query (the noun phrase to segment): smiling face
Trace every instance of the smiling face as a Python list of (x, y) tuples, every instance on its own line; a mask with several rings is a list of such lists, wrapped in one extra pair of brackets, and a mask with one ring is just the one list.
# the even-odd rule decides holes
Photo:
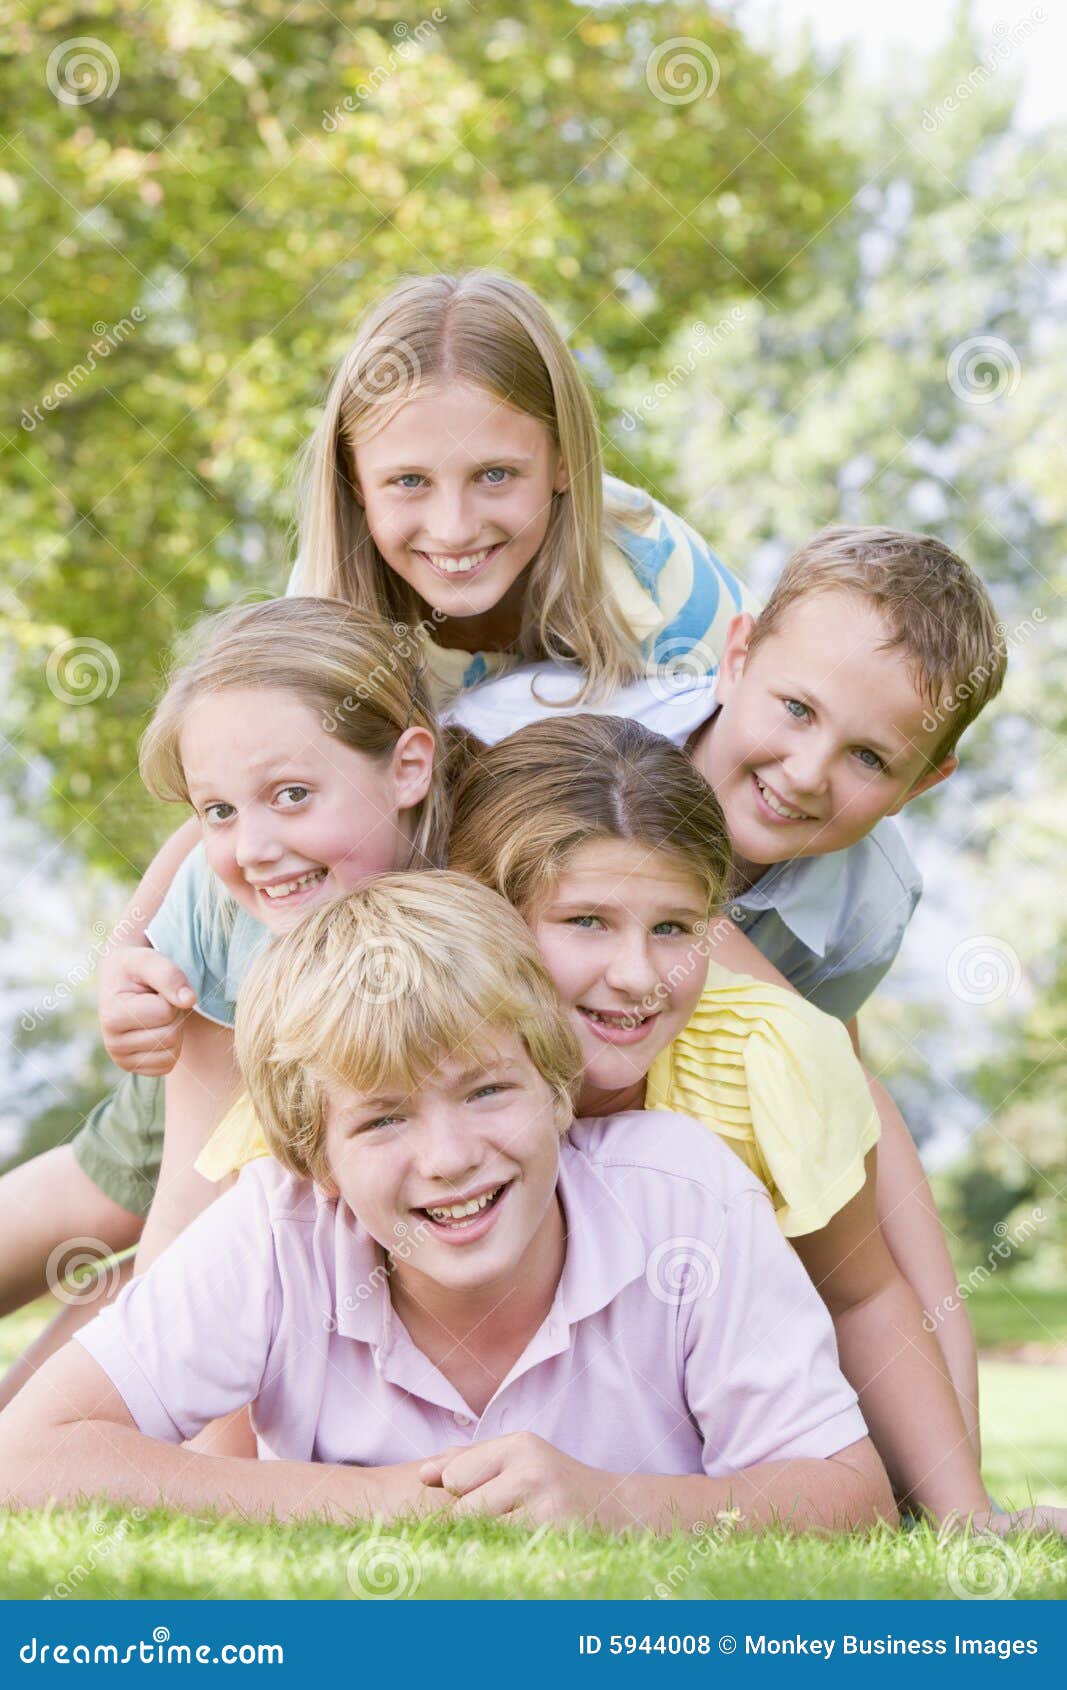
[(552, 495), (567, 485), (560, 454), (547, 427), (477, 387), (459, 385), (440, 391), (424, 390), (355, 450), (356, 472), (370, 532), (386, 564), (414, 588), (425, 603), (450, 619), (485, 615), (514, 588), (544, 540), (552, 510)]
[(845, 849), (867, 835), (877, 822), (951, 774), (957, 759), (948, 756), (933, 769), (928, 761), (945, 729), (923, 727), (929, 708), (899, 650), (881, 650), (887, 634), (876, 610), (854, 592), (830, 591), (803, 598), (791, 605), (780, 626), (750, 652), (751, 617), (735, 618), (721, 664), (716, 698), (721, 706), (694, 749), (693, 760), (713, 788), (723, 810), (738, 866), (743, 869)]
[(312, 906), (354, 888), (362, 879), (402, 866), (410, 850), (409, 812), (428, 791), (433, 762), (433, 740), (423, 729), (413, 728), (400, 737), (392, 755), (380, 760), (351, 749), (323, 730), (316, 712), (286, 691), (256, 688), (203, 693), (186, 712), (180, 736), (180, 755), (190, 797), (199, 817), (208, 865), (241, 907), (275, 932), (285, 931)]
[(394, 1289), (423, 1305), (440, 1306), (440, 1291), (506, 1296), (536, 1264), (537, 1273), (557, 1276), (562, 1258), (562, 1223), (556, 1192), (560, 1135), (551, 1088), (537, 1070), (517, 1035), (499, 1032), (485, 1050), (444, 1061), (410, 1094), (367, 1097), (335, 1083), (327, 1087), (326, 1157), (333, 1183), (358, 1220), (385, 1250), (396, 1249), (397, 1239), (407, 1240), (411, 1248), (393, 1261)]
[(682, 1030), (693, 1013), (707, 974), (706, 925), (708, 914), (706, 895), (699, 879), (672, 855), (629, 840), (593, 841), (572, 854), (551, 893), (524, 914), (542, 952), (550, 974), (581, 1043), (585, 1072), (578, 1113), (585, 1115), (642, 1106), (645, 1077), (653, 1060)]

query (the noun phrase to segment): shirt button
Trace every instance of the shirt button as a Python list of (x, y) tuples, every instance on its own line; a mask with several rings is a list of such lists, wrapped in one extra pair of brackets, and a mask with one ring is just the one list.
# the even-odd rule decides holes
[(457, 1412), (454, 1415), (455, 1422), (458, 1426), (466, 1428), (474, 1424), (472, 1417), (463, 1413)]

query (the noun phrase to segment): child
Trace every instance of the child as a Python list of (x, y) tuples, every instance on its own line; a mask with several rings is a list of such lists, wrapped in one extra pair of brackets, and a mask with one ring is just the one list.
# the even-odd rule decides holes
[[(388, 875), (309, 915), (257, 960), (240, 1000), (237, 1033), (241, 1064), (278, 1161), (262, 1158), (105, 1312), (44, 1367), (0, 1419), (0, 1492), (17, 1507), (101, 1493), (117, 1501), (228, 1509), (264, 1519), (393, 1517), (445, 1506), (451, 1512), (670, 1532), (736, 1509), (745, 1528), (846, 1529), (896, 1517), (890, 1490), (835, 1357), (831, 1327), (754, 1178), (703, 1129), (678, 1117), (628, 1115), (567, 1130), (582, 1058), (522, 919), (490, 891), (454, 874)], [(211, 1419), (249, 1403), (263, 1461), (240, 1461), (176, 1447)], [(353, 960), (399, 944), (413, 988), (382, 1001), (349, 986)], [(623, 1393), (626, 1414), (600, 1411)]]
[[(476, 271), (408, 279), (370, 311), (339, 367), (306, 459), (298, 563), (291, 588), (386, 613), (408, 658), (422, 657), (431, 696), (443, 699), (524, 657), (566, 660), (575, 693), (593, 696), (643, 672), (646, 664), (692, 651), (697, 670), (714, 671), (731, 616), (748, 604), (741, 587), (692, 528), (639, 491), (604, 475), (595, 415), (578, 367), (546, 309), (530, 291), (508, 276)], [(75, 1139), (0, 1179), (0, 1227), (13, 1244), (0, 1281), (0, 1313), (44, 1291), (43, 1263), (62, 1239), (87, 1234), (118, 1250), (136, 1241), (155, 1188), (163, 1126), (162, 1089), (151, 1081), (171, 1069), (191, 1000), (181, 975), (143, 937), (177, 870), (198, 839), (196, 824), (186, 824), (163, 848), (118, 923), (124, 946), (139, 941), (141, 979), (103, 958), (100, 973), (102, 1027), (109, 1054), (134, 1077), (95, 1109)]]
[[(181, 1057), (166, 1081), (166, 1122), (157, 1196), (141, 1236), (137, 1267), (142, 1268), (217, 1192), (192, 1169), (195, 1156), (237, 1091), (229, 1002), (255, 950), (311, 907), (354, 885), (369, 874), (442, 860), (447, 828), (443, 788), (434, 771), (438, 730), (424, 692), (415, 651), (367, 613), (335, 601), (292, 597), (236, 611), (219, 621), (203, 649), (177, 669), (142, 743), (142, 774), (156, 797), (193, 804), (204, 845), (183, 866), (168, 904), (168, 942), (197, 980), (196, 1011), (186, 1014)], [(90, 1173), (159, 1160), (159, 1134), (123, 1138), (112, 1120), (109, 1138), (100, 1125), (80, 1151)], [(39, 1182), (19, 1217), (21, 1234), (5, 1244), (8, 1272), (15, 1273), (19, 1244), (53, 1228), (58, 1194)], [(86, 1311), (73, 1304), (60, 1317), (64, 1331)], [(28, 1279), (35, 1264), (28, 1260), (18, 1272)], [(23, 1369), (7, 1385), (17, 1389)], [(57, 1205), (70, 1205), (61, 1188)]]

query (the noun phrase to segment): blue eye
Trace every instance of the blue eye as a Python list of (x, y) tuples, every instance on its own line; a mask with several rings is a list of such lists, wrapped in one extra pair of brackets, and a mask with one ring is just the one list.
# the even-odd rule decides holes
[(809, 714), (808, 707), (801, 702), (795, 699), (785, 699), (784, 701), (787, 712), (797, 720), (802, 720)]
[(414, 490), (413, 486), (404, 484), (417, 484), (421, 482), (423, 478), (414, 472), (408, 472), (396, 478), (393, 484), (404, 488), (404, 490)]
[(662, 935), (662, 931), (666, 929), (670, 930), (671, 935), (685, 934), (689, 931), (679, 923), (672, 921), (665, 921), (656, 925), (652, 930), (655, 935)]
[(603, 925), (598, 917), (591, 915), (581, 915), (576, 917), (567, 918), (566, 924), (576, 926), (588, 930), (592, 930), (593, 923), (598, 927)]
[(513, 472), (503, 467), (493, 467), (485, 471), (486, 478), (497, 476), (503, 478), (498, 481), (491, 481), (490, 484), (496, 486), (503, 485), (506, 480)]
[[(869, 749), (861, 749), (856, 754), (865, 767), (873, 771), (885, 771), (887, 766), (882, 758)], [(864, 760), (870, 758), (869, 762)]]

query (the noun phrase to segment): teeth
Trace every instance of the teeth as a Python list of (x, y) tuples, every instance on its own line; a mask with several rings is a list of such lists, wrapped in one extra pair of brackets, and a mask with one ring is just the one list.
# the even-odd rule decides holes
[(324, 877), (328, 871), (324, 868), (319, 868), (289, 882), (267, 887), (260, 888), (269, 899), (277, 899), (288, 895)]
[(473, 1216), (486, 1208), (498, 1194), (502, 1187), (498, 1187), (479, 1198), (460, 1203), (438, 1208), (430, 1208), (426, 1211), (434, 1221), (440, 1223), (461, 1221)]
[(783, 804), (757, 777), (757, 784), (762, 795), (769, 806), (775, 813), (786, 819), (807, 819), (804, 813), (792, 810)]
[(602, 1024), (615, 1028), (631, 1029), (643, 1023), (648, 1018), (640, 1015), (628, 1015), (624, 1013), (610, 1014), (606, 1012), (599, 1012), (583, 1006), (583, 1013), (592, 1019)]
[(456, 558), (443, 556), (427, 553), (423, 554), (432, 562), (435, 567), (447, 573), (458, 573), (467, 572), (483, 562), (493, 548), (489, 547), (476, 553)]

